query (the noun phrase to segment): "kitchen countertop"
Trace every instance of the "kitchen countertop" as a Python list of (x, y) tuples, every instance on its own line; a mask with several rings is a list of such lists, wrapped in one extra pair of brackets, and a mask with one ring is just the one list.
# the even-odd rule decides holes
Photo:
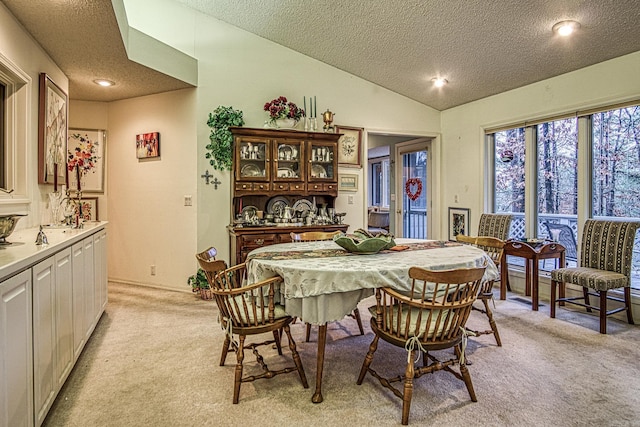
[(43, 229), (48, 241), (48, 245), (36, 245), (35, 242), (39, 231), (39, 227), (18, 230), (13, 232), (6, 240), (12, 244), (0, 245), (0, 281), (26, 269), (66, 247), (70, 246), (83, 239), (106, 227), (107, 221), (85, 222), (82, 229), (44, 227)]

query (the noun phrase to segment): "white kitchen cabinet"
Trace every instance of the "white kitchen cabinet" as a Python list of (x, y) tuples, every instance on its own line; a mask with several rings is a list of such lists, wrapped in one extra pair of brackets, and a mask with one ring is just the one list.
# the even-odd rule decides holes
[(72, 245), (72, 259), (73, 303), (73, 311), (74, 315), (73, 324), (73, 334), (74, 360), (77, 360), (86, 342), (86, 338), (87, 322), (86, 322), (84, 274), (84, 242), (82, 241)]
[(0, 363), (0, 426), (33, 426), (33, 385), (32, 332), (32, 299), (31, 270), (27, 270), (0, 282), (0, 359), (4, 363)]

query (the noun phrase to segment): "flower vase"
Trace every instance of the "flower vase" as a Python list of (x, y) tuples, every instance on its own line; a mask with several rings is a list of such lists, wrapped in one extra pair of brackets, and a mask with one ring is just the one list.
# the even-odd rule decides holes
[(298, 122), (297, 120), (289, 118), (284, 118), (286, 119), (277, 119), (270, 122), (271, 127), (278, 129), (291, 129), (295, 128)]

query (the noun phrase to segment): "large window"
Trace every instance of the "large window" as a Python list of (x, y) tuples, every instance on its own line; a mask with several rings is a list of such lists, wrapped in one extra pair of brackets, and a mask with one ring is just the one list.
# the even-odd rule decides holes
[[(640, 105), (563, 119), (491, 133), (489, 139), (493, 144), (494, 167), (493, 174), (493, 211), (513, 214), (510, 238), (530, 237), (549, 238), (561, 242), (567, 249), (567, 260), (570, 266), (576, 266), (578, 259), (578, 238), (580, 233), (579, 212), (583, 213), (582, 222), (588, 217), (619, 217), (640, 219)], [(637, 237), (633, 264), (632, 287), (640, 291), (640, 243)], [(535, 179), (527, 180), (526, 171), (535, 172)], [(528, 191), (524, 182), (535, 187), (535, 191)], [(583, 162), (579, 162), (579, 150), (584, 150), (582, 154)], [(539, 267), (555, 268), (550, 263)], [(524, 209), (525, 205), (533, 207)], [(525, 230), (536, 230), (529, 233)]]

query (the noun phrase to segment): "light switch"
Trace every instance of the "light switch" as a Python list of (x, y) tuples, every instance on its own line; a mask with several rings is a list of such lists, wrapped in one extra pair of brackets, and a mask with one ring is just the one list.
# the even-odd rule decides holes
[(184, 206), (192, 206), (192, 196), (190, 195), (185, 195), (184, 198)]
[(354, 197), (353, 195), (349, 195), (348, 198), (348, 204), (354, 204)]

